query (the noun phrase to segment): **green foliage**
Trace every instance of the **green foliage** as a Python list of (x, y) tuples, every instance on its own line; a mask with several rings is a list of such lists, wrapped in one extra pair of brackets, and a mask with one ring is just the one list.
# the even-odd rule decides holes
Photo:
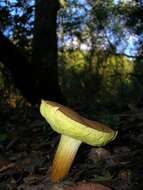
[[(135, 63), (124, 56), (119, 56), (111, 54), (105, 54), (105, 52), (99, 51), (94, 51), (92, 58), (89, 59), (90, 52), (85, 52), (78, 50), (64, 50), (63, 54), (59, 53), (59, 58), (60, 56), (59, 62), (61, 63), (59, 68), (60, 76), (60, 82), (64, 93), (71, 102), (75, 102), (76, 105), (80, 104), (83, 108), (86, 101), (87, 109), (88, 105), (92, 109), (94, 109), (95, 105), (101, 107), (101, 105), (107, 108), (112, 109), (122, 109), (122, 107), (127, 107), (130, 101), (131, 101), (130, 96), (131, 89), (133, 88), (132, 74), (134, 70)], [(87, 102), (89, 103), (87, 106)]]
[(0, 142), (2, 142), (6, 140), (7, 138), (7, 134), (5, 133), (1, 133), (0, 136)]
[(120, 120), (120, 119), (119, 115), (105, 115), (101, 117), (100, 116), (99, 121), (106, 124), (110, 126), (114, 129), (119, 129), (116, 127), (118, 127)]
[[(142, 3), (140, 0), (126, 1), (124, 4), (122, 0), (115, 4), (115, 1), (109, 0), (105, 1), (101, 0), (99, 1), (89, 0), (85, 1), (65, 0), (60, 2), (65, 5), (65, 1), (69, 5), (64, 9), (60, 9), (57, 21), (58, 27), (59, 48), (59, 77), (61, 86), (64, 94), (72, 105), (80, 105), (82, 109), (87, 111), (97, 109), (102, 110), (104, 106), (108, 110), (116, 109), (120, 110), (128, 106), (132, 102), (138, 103), (142, 101), (143, 93), (143, 79), (142, 75), (143, 71), (142, 61), (138, 59), (133, 61), (122, 55), (116, 55), (118, 46), (123, 41), (127, 46), (131, 35), (134, 35), (138, 39), (135, 45), (138, 50), (137, 55), (140, 55), (142, 51), (142, 28), (143, 24), (142, 15)], [(0, 20), (1, 30), (6, 33), (9, 38), (22, 50), (26, 50), (29, 60), (31, 57), (31, 46), (34, 18), (34, 3), (29, 0), (22, 1), (2, 1), (0, 9), (1, 13)], [(0, 90), (4, 88), (9, 83), (6, 83), (6, 74), (0, 64)], [(88, 50), (82, 51), (80, 47), (84, 44), (90, 47)], [(125, 46), (119, 51), (124, 54)], [(76, 48), (74, 45), (74, 39), (76, 42)]]
[(0, 21), (1, 31), (5, 33), (15, 45), (24, 51), (24, 50), (28, 51), (27, 50), (31, 49), (31, 44), (33, 28), (33, 23), (34, 17), (33, 13), (34, 9), (33, 2), (31, 4), (31, 1), (27, 0), (23, 0), (25, 1), (4, 1), (0, 2), (0, 13), (1, 11)]
[(141, 101), (142, 103), (143, 91), (143, 84), (142, 86), (143, 82), (143, 60), (141, 59), (136, 59), (134, 65), (133, 69), (133, 73), (131, 75), (131, 82), (132, 80), (131, 91), (130, 89), (131, 93), (131, 96), (134, 103), (139, 102), (137, 103), (142, 104)]
[(0, 92), (4, 87), (5, 79), (4, 75), (3, 71), (4, 73), (4, 67), (1, 63), (0, 66)]

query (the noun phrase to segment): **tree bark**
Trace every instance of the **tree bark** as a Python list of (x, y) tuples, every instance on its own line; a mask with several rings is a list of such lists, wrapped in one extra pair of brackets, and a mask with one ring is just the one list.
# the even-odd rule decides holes
[(39, 96), (44, 99), (47, 99), (60, 102), (62, 103), (64, 100), (58, 83), (58, 79), (57, 58), (57, 36), (56, 32), (57, 26), (56, 20), (57, 16), (57, 12), (59, 8), (59, 4), (58, 0), (36, 0), (35, 18), (34, 31), (33, 45), (32, 62), (34, 70), (34, 76), (36, 83), (35, 82), (35, 87), (37, 90), (38, 96)]
[(41, 99), (45, 99), (55, 101), (61, 103), (65, 102), (58, 83), (58, 79), (57, 56), (57, 37), (56, 33), (57, 25), (56, 23), (57, 13), (59, 6), (58, 0), (36, 0), (35, 20), (34, 31), (32, 58), (32, 63), (29, 63), (23, 54), (0, 32), (0, 59), (3, 63), (11, 72), (15, 82), (16, 86), (22, 93), (25, 98), (32, 103), (39, 103)]
[(0, 61), (4, 64), (6, 68), (8, 68), (11, 73), (14, 80), (16, 86), (22, 93), (25, 98), (31, 102), (33, 102), (33, 101), (35, 94), (33, 90), (33, 81), (31, 76), (32, 70), (31, 66), (22, 52), (19, 51), (18, 48), (15, 47), (12, 42), (3, 35), (1, 31), (0, 32)]

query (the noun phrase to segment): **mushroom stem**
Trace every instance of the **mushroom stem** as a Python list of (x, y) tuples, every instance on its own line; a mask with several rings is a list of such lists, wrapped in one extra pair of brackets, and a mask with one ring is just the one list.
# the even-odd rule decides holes
[(50, 177), (52, 182), (57, 182), (65, 176), (67, 175), (75, 157), (79, 147), (80, 146), (82, 142), (78, 140), (68, 136), (62, 135), (61, 136), (61, 137), (56, 153), (53, 161), (51, 177)]

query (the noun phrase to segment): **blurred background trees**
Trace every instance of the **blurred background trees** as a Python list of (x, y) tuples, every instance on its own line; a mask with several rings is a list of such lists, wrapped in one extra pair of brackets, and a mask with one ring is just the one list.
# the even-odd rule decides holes
[[(57, 12), (59, 8), (59, 4), (58, 0), (52, 1), (53, 0), (48, 1), (39, 0), (41, 1), (35, 1), (34, 7), (32, 4), (31, 6), (31, 1), (23, 1), (20, 4), (19, 1), (5, 1), (1, 2), (2, 8), (2, 16), (6, 12), (7, 17), (9, 16), (12, 22), (10, 26), (6, 24), (7, 19), (2, 19), (1, 23), (4, 27), (2, 29), (5, 34), (8, 35), (12, 42), (15, 43), (15, 47), (1, 32), (0, 39), (0, 59), (4, 65), (8, 68), (11, 73), (14, 80), (16, 86), (22, 93), (25, 98), (32, 103), (39, 103), (41, 98), (46, 99), (62, 102), (63, 99), (58, 82), (57, 65), (57, 45), (56, 24)], [(27, 53), (27, 59), (25, 58)]]
[[(30, 97), (34, 97), (36, 92), (38, 97), (48, 98), (53, 97), (53, 99), (59, 101), (60, 92), (59, 85), (69, 104), (82, 110), (91, 113), (95, 109), (107, 111), (124, 111), (132, 108), (142, 106), (143, 98), (143, 17), (143, 0), (118, 0), (114, 1), (110, 0), (105, 1), (101, 0), (68, 0), (64, 2), (65, 6), (63, 6), (56, 1), (52, 1), (51, 7), (43, 0), (34, 2), (26, 0), (24, 1), (8, 0), (10, 1), (3, 0), (0, 4), (0, 9), (1, 13), (0, 20), (1, 30), (6, 37), (10, 39), (13, 44), (26, 56), (29, 62), (27, 78), (33, 77), (33, 81), (29, 84), (33, 93)], [(9, 73), (1, 59), (0, 72), (0, 91), (4, 94), (8, 91), (10, 95), (14, 90), (12, 80)], [(35, 2), (38, 7), (36, 14), (34, 17), (35, 7)], [(56, 33), (57, 30), (58, 41), (57, 42)], [(58, 54), (58, 65), (57, 62), (57, 52)], [(56, 45), (58, 45), (58, 51)]]

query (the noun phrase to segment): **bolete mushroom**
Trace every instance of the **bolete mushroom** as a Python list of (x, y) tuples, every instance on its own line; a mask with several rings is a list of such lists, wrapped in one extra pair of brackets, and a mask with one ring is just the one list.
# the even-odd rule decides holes
[(86, 143), (90, 145), (99, 147), (102, 146), (115, 139), (117, 132), (102, 124), (95, 121), (93, 121), (79, 115), (78, 113), (67, 107), (52, 101), (46, 101), (42, 100), (41, 102), (40, 111), (42, 115), (48, 122), (55, 131), (61, 134), (61, 138), (53, 161), (51, 176), (51, 180), (54, 182), (57, 182), (65, 176), (67, 175), (72, 164), (79, 147), (80, 146), (82, 142)]

